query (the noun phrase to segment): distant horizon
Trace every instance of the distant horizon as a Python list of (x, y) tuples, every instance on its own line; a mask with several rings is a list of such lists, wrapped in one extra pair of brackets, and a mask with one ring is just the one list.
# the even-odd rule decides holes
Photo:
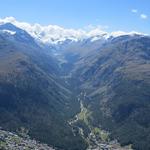
[(101, 33), (102, 34), (114, 34), (112, 33), (117, 34), (121, 34), (119, 35), (126, 34), (141, 34), (150, 35), (149, 33), (140, 32), (133, 30), (114, 30), (110, 31), (108, 26), (95, 25), (95, 26), (91, 24), (91, 25), (86, 26), (79, 28), (69, 28), (69, 27), (67, 28), (58, 24), (50, 24), (44, 25), (37, 22), (33, 23), (28, 22), (24, 21), (16, 20), (18, 19), (13, 16), (7, 16), (3, 18), (0, 18), (0, 24), (3, 23), (11, 23), (17, 26), (22, 28), (22, 25), (24, 29), (25, 27), (23, 26), (30, 26), (34, 27), (32, 26), (37, 26), (45, 28), (52, 27), (56, 29), (58, 28), (58, 29), (60, 28), (65, 30), (69, 30), (72, 31), (70, 30), (81, 32), (88, 32), (86, 33), (93, 31), (94, 31), (96, 35), (96, 29), (98, 34), (98, 36), (100, 31)]
[(146, 0), (141, 1), (137, 0), (132, 0), (134, 1), (128, 0), (124, 1), (118, 0), (81, 0), (83, 1), (78, 0), (74, 1), (64, 0), (58, 1), (60, 0), (43, 0), (45, 1), (39, 0), (40, 1), (32, 0), (21, 1), (17, 0), (6, 0), (1, 3), (0, 7), (1, 11), (0, 18), (3, 18), (12, 16), (17, 20), (21, 22), (27, 22), (31, 24), (37, 23), (43, 26), (52, 25), (57, 25), (64, 28), (71, 29), (81, 29), (98, 27), (108, 32), (119, 31), (129, 32), (134, 31), (147, 34), (150, 34), (149, 26), (150, 24), (149, 16), (150, 16), (149, 5), (150, 7), (150, 1)]
[[(90, 26), (79, 29), (72, 29), (64, 28), (60, 26), (56, 25), (51, 25), (43, 26), (39, 24), (31, 24), (27, 22), (21, 22), (17, 20), (13, 17), (7, 17), (3, 19), (0, 19), (0, 25), (2, 25), (6, 23), (10, 23), (24, 30), (30, 34), (33, 37), (38, 40), (39, 40), (44, 43), (51, 43), (55, 44), (61, 41), (62, 42), (66, 40), (77, 41), (81, 41), (85, 39), (90, 39), (92, 42), (101, 39), (106, 40), (110, 38), (111, 37), (116, 37), (126, 35), (136, 35), (149, 36), (149, 34), (142, 33), (135, 31), (126, 32), (124, 31), (116, 31), (108, 32), (106, 27), (105, 29), (100, 26)], [(11, 30), (4, 31), (10, 33), (15, 34), (15, 31), (10, 29)]]

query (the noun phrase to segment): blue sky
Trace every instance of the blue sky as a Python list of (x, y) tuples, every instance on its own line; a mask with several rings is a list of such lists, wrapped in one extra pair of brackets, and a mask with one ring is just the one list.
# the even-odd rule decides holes
[(89, 25), (98, 26), (99, 24), (102, 28), (106, 28), (107, 31), (111, 31), (122, 30), (127, 32), (132, 30), (140, 32), (149, 33), (150, 35), (150, 0), (1, 0), (0, 9), (0, 19), (9, 16), (14, 16), (17, 20), (32, 23), (39, 23), (43, 25), (54, 24), (64, 27), (69, 28), (81, 28), (85, 27)]

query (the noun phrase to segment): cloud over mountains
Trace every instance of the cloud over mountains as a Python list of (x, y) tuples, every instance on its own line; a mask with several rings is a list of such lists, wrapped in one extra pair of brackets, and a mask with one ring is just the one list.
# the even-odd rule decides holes
[(111, 36), (118, 36), (128, 34), (141, 34), (133, 31), (128, 33), (127, 32), (119, 31), (115, 31), (110, 33), (106, 32), (102, 26), (92, 26), (92, 28), (74, 29), (68, 29), (61, 27), (57, 25), (51, 25), (43, 26), (37, 23), (33, 24), (31, 24), (24, 22), (17, 21), (14, 17), (7, 17), (3, 19), (0, 19), (0, 24), (9, 23), (11, 23), (22, 29), (23, 29), (36, 39), (43, 42), (44, 43), (51, 43), (56, 44), (57, 42), (61, 42), (67, 40), (65, 39), (69, 39), (75, 41), (76, 41), (88, 38), (92, 38), (96, 39), (103, 38), (107, 38)]

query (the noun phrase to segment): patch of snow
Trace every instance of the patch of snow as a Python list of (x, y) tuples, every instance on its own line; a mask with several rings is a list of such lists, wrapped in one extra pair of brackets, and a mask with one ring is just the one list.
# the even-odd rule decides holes
[(16, 32), (15, 31), (7, 30), (0, 30), (3, 32), (8, 33), (12, 35), (16, 34)]

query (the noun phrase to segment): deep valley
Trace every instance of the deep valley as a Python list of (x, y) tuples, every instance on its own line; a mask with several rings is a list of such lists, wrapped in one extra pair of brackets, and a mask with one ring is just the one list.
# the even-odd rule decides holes
[[(140, 150), (150, 150), (150, 58), (150, 37), (142, 34), (123, 35), (115, 37), (111, 36), (106, 38), (104, 34), (97, 38), (97, 40), (93, 40), (94, 37), (86, 38), (78, 41), (69, 39), (55, 43), (44, 43), (38, 40), (25, 30), (18, 27), (11, 23), (5, 23), (0, 25), (0, 126), (4, 131), (0, 131), (3, 133), (9, 131), (17, 134), (20, 129), (24, 128), (30, 137), (55, 148), (59, 150), (92, 150), (96, 149), (115, 150), (129, 150), (133, 149)], [(0, 144), (4, 144), (4, 142), (0, 141)]]

